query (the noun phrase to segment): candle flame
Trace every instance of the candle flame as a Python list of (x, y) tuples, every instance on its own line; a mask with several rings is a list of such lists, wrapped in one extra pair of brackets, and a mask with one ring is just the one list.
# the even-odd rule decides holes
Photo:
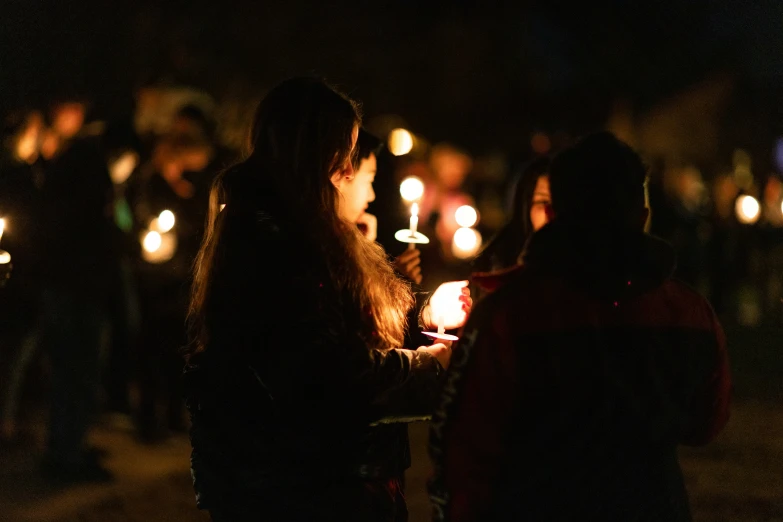
[(0, 219), (0, 238), (1, 240), (5, 227), (5, 219), (1, 218)]

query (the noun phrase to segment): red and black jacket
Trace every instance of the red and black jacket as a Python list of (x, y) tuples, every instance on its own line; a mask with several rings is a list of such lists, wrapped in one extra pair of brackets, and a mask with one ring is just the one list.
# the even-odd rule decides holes
[(477, 305), (454, 352), (441, 403), (432, 421), (430, 449), (435, 471), (430, 487), (436, 520), (467, 521), (523, 520), (690, 521), (689, 507), (676, 452), (677, 444), (699, 445), (707, 443), (724, 427), (729, 415), (730, 380), (724, 335), (708, 302), (685, 285), (670, 278), (676, 261), (668, 244), (641, 233), (598, 232), (554, 222), (533, 236), (521, 267), (498, 278), (498, 289)]

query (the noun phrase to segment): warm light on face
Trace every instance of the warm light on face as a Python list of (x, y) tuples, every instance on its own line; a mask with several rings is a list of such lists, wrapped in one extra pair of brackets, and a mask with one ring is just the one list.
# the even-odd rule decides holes
[(157, 251), (160, 247), (162, 243), (162, 238), (159, 232), (153, 231), (149, 231), (145, 236), (143, 240), (143, 247), (146, 252), (153, 253)]
[(458, 224), (462, 227), (473, 227), (477, 223), (478, 219), (478, 214), (475, 208), (469, 205), (461, 205), (455, 212), (455, 219)]
[(409, 153), (413, 147), (413, 137), (410, 132), (401, 128), (391, 130), (388, 140), (389, 149), (392, 154), (396, 156), (401, 156)]
[(400, 194), (404, 200), (410, 202), (418, 200), (424, 195), (424, 184), (419, 178), (412, 176), (404, 179), (400, 186)]
[(169, 210), (165, 210), (160, 213), (157, 221), (158, 231), (162, 233), (165, 233), (169, 231), (174, 227), (175, 223), (175, 217), (173, 213)]
[(452, 243), (452, 251), (455, 256), (460, 259), (466, 259), (475, 256), (481, 246), (482, 241), (481, 234), (472, 228), (462, 227), (455, 232)]
[(736, 202), (735, 208), (737, 219), (744, 224), (753, 224), (760, 218), (760, 205), (757, 199), (748, 195), (743, 195), (738, 198)]

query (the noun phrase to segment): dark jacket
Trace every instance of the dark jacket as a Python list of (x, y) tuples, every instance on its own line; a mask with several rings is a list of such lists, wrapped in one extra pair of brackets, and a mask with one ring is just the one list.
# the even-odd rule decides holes
[(101, 302), (108, 298), (108, 283), (111, 279), (116, 261), (116, 252), (114, 248), (114, 225), (112, 217), (113, 188), (104, 154), (97, 139), (88, 136), (75, 139), (47, 165), (42, 193), (40, 221), (40, 234), (42, 245), (41, 269), (44, 283), (48, 287)]
[(212, 325), (210, 341), (205, 351), (191, 357), (185, 373), (186, 401), (192, 417), (192, 470), (199, 507), (216, 512), (274, 520), (404, 520), (404, 502), (393, 484), (410, 464), (406, 425), (394, 421), (431, 412), (438, 397), (442, 369), (432, 356), (414, 351), (370, 349), (362, 333), (362, 319), (349, 311), (346, 301), (332, 285), (322, 257), (302, 239), (308, 234), (262, 212), (253, 216), (225, 215), (231, 222), (223, 238), (230, 242), (237, 233), (248, 249), (221, 258), (222, 268), (241, 277), (226, 277), (214, 288), (210, 306), (220, 311), (220, 319)]
[(641, 233), (597, 232), (554, 222), (533, 236), (522, 267), (504, 276), (499, 288), (476, 307), (452, 359), (441, 402), (432, 422), (431, 454), (436, 468), (431, 490), (437, 520), (468, 521), (524, 520), (591, 521), (690, 521), (689, 507), (676, 452), (677, 444), (700, 445), (712, 440), (728, 420), (730, 382), (725, 341), (719, 324), (707, 301), (682, 283), (673, 280), (674, 254), (669, 245)]

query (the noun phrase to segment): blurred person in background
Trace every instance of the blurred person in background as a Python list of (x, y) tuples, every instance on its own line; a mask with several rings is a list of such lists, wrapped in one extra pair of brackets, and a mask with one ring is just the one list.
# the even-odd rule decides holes
[(84, 126), (87, 113), (87, 102), (75, 97), (67, 97), (53, 103), (50, 109), (48, 117), (50, 124), (43, 133), (41, 144), (41, 153), (44, 159), (49, 160), (55, 157), (60, 151), (65, 149), (70, 141), (76, 138)]
[[(442, 343), (413, 350), (402, 349), (406, 315), (413, 302), (408, 285), (397, 277), (382, 248), (362, 235), (356, 225), (355, 207), (342, 195), (356, 176), (353, 165), (360, 120), (355, 103), (316, 78), (295, 78), (273, 88), (259, 106), (251, 132), (252, 150), (247, 159), (221, 174), (212, 191), (207, 232), (197, 261), (191, 304), (192, 339), (185, 376), (187, 403), (191, 414), (192, 470), (199, 508), (208, 509), (214, 521), (286, 520), (407, 521), (407, 511), (400, 481), (408, 462), (407, 446), (394, 423), (429, 412), (439, 388), (439, 379), (449, 360), (449, 347)], [(454, 327), (463, 323), (468, 303), (453, 298)]]
[[(346, 182), (341, 192), (350, 208), (348, 211), (351, 219), (355, 221), (363, 235), (371, 241), (376, 241), (378, 224), (376, 216), (365, 211), (375, 199), (375, 192), (373, 186), (378, 168), (377, 158), (383, 146), (381, 141), (363, 129), (360, 129), (356, 147), (357, 153), (356, 157), (355, 176), (351, 180)], [(420, 251), (416, 248), (405, 250), (402, 254), (394, 259), (394, 267), (397, 272), (413, 283), (419, 284), (422, 280), (420, 261)]]
[(1, 380), (0, 438), (6, 441), (13, 441), (18, 434), (17, 427), (17, 416), (23, 380), (30, 364), (40, 345), (41, 331), (39, 322), (41, 299), (40, 271), (41, 251), (41, 236), (38, 229), (40, 219), (41, 199), (40, 185), (43, 181), (42, 167), (39, 160), (40, 139), (43, 128), (43, 118), (39, 112), (21, 110), (8, 115), (3, 122), (0, 155), (0, 216), (5, 222), (0, 248), (9, 252), (16, 267), (13, 279), (7, 286), (0, 301), (0, 315), (4, 319), (0, 325), (0, 351), (8, 363), (7, 373)]
[(166, 439), (172, 431), (184, 431), (186, 427), (180, 382), (182, 365), (179, 351), (186, 343), (186, 322), (188, 294), (192, 266), (201, 242), (208, 205), (210, 174), (204, 170), (209, 163), (213, 148), (201, 133), (172, 132), (158, 139), (150, 159), (141, 168), (138, 181), (130, 195), (139, 239), (143, 239), (148, 232), (155, 232), (152, 224), (165, 210), (173, 214), (173, 228), (160, 236), (173, 244), (161, 244), (157, 250), (141, 249), (137, 264), (141, 317), (141, 328), (138, 352), (139, 402), (136, 420), (140, 440), (152, 443)]
[(111, 474), (99, 463), (99, 452), (87, 446), (85, 436), (97, 410), (100, 385), (100, 353), (108, 318), (106, 313), (111, 298), (112, 280), (116, 267), (113, 214), (113, 188), (105, 154), (99, 136), (78, 136), (76, 130), (83, 122), (83, 110), (68, 106), (55, 113), (53, 129), (61, 140), (56, 151), (48, 160), (42, 192), (42, 212), (39, 227), (43, 238), (42, 271), (44, 320), (51, 363), (52, 392), (49, 434), (43, 470), (47, 477), (58, 482), (103, 481), (111, 479)]
[(106, 410), (124, 426), (130, 425), (131, 404), (129, 387), (132, 374), (133, 360), (138, 343), (140, 327), (140, 308), (134, 262), (140, 254), (140, 246), (128, 197), (129, 188), (137, 181), (136, 171), (140, 161), (140, 141), (130, 123), (120, 120), (108, 124), (101, 138), (101, 144), (113, 186), (113, 197), (112, 201), (114, 266), (112, 272), (110, 298), (108, 310), (110, 333), (104, 373), (103, 384), (106, 394)]
[(716, 176), (712, 183), (712, 230), (707, 247), (708, 266), (710, 282), (710, 300), (724, 325), (736, 324), (738, 317), (739, 283), (748, 275), (747, 258), (750, 249), (746, 239), (743, 235), (735, 214), (735, 205), (740, 189), (730, 174)]
[(546, 156), (533, 161), (525, 168), (515, 184), (510, 216), (507, 222), (480, 253), (473, 263), (474, 277), (516, 266), (520, 263), (523, 250), (533, 233), (542, 228), (549, 220), (546, 209), (551, 203), (548, 174), (550, 161)]

